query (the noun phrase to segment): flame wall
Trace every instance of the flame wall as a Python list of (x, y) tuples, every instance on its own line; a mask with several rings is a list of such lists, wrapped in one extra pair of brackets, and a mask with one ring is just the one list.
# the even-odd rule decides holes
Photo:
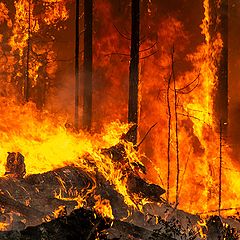
[[(148, 170), (146, 178), (167, 188), (168, 148), (168, 134), (170, 128), (170, 201), (175, 202), (176, 174), (177, 170), (176, 155), (176, 118), (175, 105), (177, 110), (177, 136), (179, 144), (179, 159), (180, 163), (179, 180), (179, 207), (190, 212), (198, 212), (215, 210), (218, 202), (219, 168), (219, 127), (213, 113), (213, 97), (215, 93), (217, 64), (222, 45), (221, 37), (218, 33), (212, 40), (208, 25), (210, 20), (208, 0), (200, 1), (160, 1), (142, 1), (141, 9), (140, 90), (140, 111), (139, 140), (143, 138), (145, 134), (153, 124), (157, 123), (141, 146), (141, 152), (145, 153), (144, 161)], [(127, 122), (127, 116), (129, 51), (130, 53), (130, 1), (96, 0), (94, 6), (94, 70), (93, 85), (94, 89), (93, 102), (93, 129), (98, 132), (106, 125), (114, 121)], [(41, 155), (45, 150), (44, 159), (53, 158), (58, 148), (65, 140), (69, 141), (65, 146), (71, 149), (71, 158), (65, 154), (49, 167), (43, 169), (36, 167), (38, 163), (34, 163), (30, 168), (42, 171), (66, 164), (67, 160), (72, 161), (82, 152), (78, 150), (88, 146), (88, 135), (82, 138), (84, 143), (81, 147), (56, 121), (48, 117), (47, 123), (43, 120), (36, 124), (30, 124), (40, 116), (28, 119), (35, 110), (29, 110), (30, 114), (25, 115), (19, 110), (12, 110), (15, 103), (1, 104), (4, 117), (1, 127), (3, 134), (2, 151), (13, 151), (19, 148), (27, 157), (31, 156), (31, 161), (42, 160)], [(72, 2), (69, 6), (69, 18), (65, 23), (66, 29), (55, 34), (55, 41), (52, 48), (58, 57), (58, 68), (55, 72), (54, 87), (50, 87), (46, 108), (59, 116), (67, 114), (66, 119), (60, 121), (61, 123), (72, 122), (73, 111), (74, 87), (73, 73), (74, 65), (74, 5)], [(239, 182), (235, 179), (239, 178), (237, 161), (232, 157), (229, 149), (224, 143), (223, 160), (223, 195), (222, 208), (237, 207)], [(234, 67), (231, 73), (233, 107), (231, 111), (232, 133), (239, 127), (235, 125), (237, 105), (239, 101), (235, 93), (237, 67)], [(170, 111), (168, 107), (167, 96), (168, 80), (171, 75), (171, 53), (174, 45), (174, 65), (177, 99), (174, 98), (174, 78), (170, 79), (169, 105)], [(233, 53), (231, 59), (238, 62), (237, 54)], [(30, 129), (36, 133), (28, 135), (24, 132)], [(238, 134), (233, 134), (234, 143), (238, 141)], [(1, 17), (0, 22), (4, 21), (10, 25), (6, 17)], [(22, 115), (22, 119), (15, 120), (18, 112)], [(168, 124), (169, 114), (171, 114), (171, 124), (169, 128)], [(24, 148), (22, 144), (26, 139), (28, 147)], [(20, 136), (16, 141), (12, 134)], [(5, 64), (4, 68), (13, 66)], [(45, 136), (38, 139), (39, 134)], [(45, 144), (49, 144), (46, 151)], [(3, 154), (0, 159), (5, 159)], [(34, 151), (30, 148), (32, 144)]]

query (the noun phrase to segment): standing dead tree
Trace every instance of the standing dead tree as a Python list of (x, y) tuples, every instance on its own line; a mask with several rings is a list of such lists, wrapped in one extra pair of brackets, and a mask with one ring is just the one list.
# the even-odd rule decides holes
[[(132, 0), (132, 21), (131, 42), (131, 52), (130, 56), (129, 77), (129, 89), (128, 110), (128, 122), (130, 123), (134, 123), (137, 127), (138, 125), (138, 94), (139, 72), (139, 54), (140, 26), (140, 1), (138, 0)], [(136, 130), (132, 133), (131, 140), (135, 146), (137, 142), (137, 128), (136, 126)]]
[(84, 77), (84, 83), (83, 104), (83, 128), (89, 130), (90, 130), (91, 126), (92, 118), (92, 68), (93, 70), (92, 61), (93, 57), (92, 56), (92, 32), (93, 10), (93, 4), (92, 0), (85, 0), (84, 3), (84, 61), (83, 65)]
[(178, 116), (177, 109), (178, 99), (177, 94), (176, 81), (174, 69), (174, 47), (173, 45), (172, 51), (171, 58), (172, 56), (171, 62), (172, 60), (172, 75), (174, 87), (174, 101), (175, 119), (175, 134), (176, 140), (175, 138), (176, 144), (176, 180), (176, 206), (178, 205), (179, 201), (179, 182), (180, 168), (179, 153), (179, 149), (178, 132)]
[[(218, 59), (213, 59), (215, 60), (218, 68), (217, 75), (218, 79), (216, 97), (215, 102), (216, 112), (217, 116), (216, 119), (222, 119), (223, 122), (226, 123), (228, 122), (228, 0), (223, 0), (217, 1), (213, 0), (209, 0), (210, 28), (211, 41), (213, 44), (215, 40), (218, 39), (218, 34), (221, 33), (222, 46), (222, 50)], [(227, 132), (226, 131), (226, 124), (223, 125), (223, 133)]]
[(223, 129), (223, 124), (222, 119), (220, 119), (219, 130), (220, 128), (219, 143), (219, 199), (218, 212), (219, 216), (221, 215), (221, 211), (222, 195), (222, 145)]
[(28, 0), (28, 26), (27, 33), (28, 31), (27, 47), (26, 64), (25, 74), (24, 89), (24, 98), (25, 102), (28, 102), (29, 100), (29, 96), (30, 92), (29, 91), (30, 86), (29, 71), (30, 55), (30, 51), (31, 45), (30, 47), (31, 35), (31, 0)]
[(171, 73), (168, 79), (167, 94), (167, 98), (168, 116), (168, 139), (167, 156), (167, 185), (166, 198), (167, 202), (169, 202), (169, 198), (170, 182), (170, 169), (171, 160), (170, 156), (171, 146), (171, 122), (172, 118), (171, 113), (170, 96), (170, 87), (172, 75), (172, 73)]
[[(199, 82), (200, 72), (196, 78), (182, 87), (177, 89), (176, 83), (175, 68), (174, 64), (175, 62), (174, 57), (175, 51), (174, 44), (171, 52), (171, 61), (170, 66), (171, 68), (169, 77), (167, 81), (166, 101), (167, 101), (168, 124), (168, 135), (167, 158), (167, 187), (166, 198), (169, 202), (170, 185), (171, 169), (171, 137), (172, 127), (172, 120), (173, 120), (171, 108), (171, 97), (170, 93), (173, 92), (173, 102), (175, 122), (175, 139), (176, 161), (176, 194), (175, 192), (176, 200), (176, 209), (179, 202), (179, 196), (181, 188), (180, 185), (180, 169), (179, 146), (179, 140), (178, 136), (179, 132), (178, 121), (178, 115), (187, 116), (185, 117), (199, 119), (193, 116), (187, 114), (187, 115), (178, 112), (179, 100), (178, 95), (190, 94), (193, 91), (199, 86)], [(187, 162), (186, 164), (184, 172), (186, 172)], [(173, 88), (171, 88), (171, 83), (173, 83)]]
[(76, 30), (75, 28), (75, 116), (74, 121), (75, 129), (78, 130), (79, 126), (79, 84), (80, 86), (79, 81), (79, 19), (80, 15), (79, 10), (80, 0), (76, 0), (76, 5), (75, 23)]
[(228, 0), (223, 0), (221, 1), (220, 10), (220, 17), (219, 30), (221, 34), (223, 43), (222, 54), (220, 59), (219, 74), (219, 89), (218, 100), (220, 107), (219, 105), (219, 110), (222, 109), (220, 112), (220, 117), (222, 120), (222, 128), (225, 133), (227, 124), (223, 124), (228, 122)]

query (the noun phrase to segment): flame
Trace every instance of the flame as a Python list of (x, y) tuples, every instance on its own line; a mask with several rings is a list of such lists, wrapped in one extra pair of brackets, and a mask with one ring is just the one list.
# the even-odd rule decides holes
[(64, 216), (66, 216), (66, 207), (61, 205), (61, 206), (58, 207), (53, 213), (54, 218), (58, 218)]
[(4, 231), (8, 229), (9, 224), (7, 223), (0, 222), (0, 231)]
[(207, 219), (202, 219), (196, 223), (199, 225), (197, 225), (198, 227), (198, 232), (201, 238), (202, 239), (206, 239), (207, 237), (207, 233), (206, 235), (207, 229)]
[[(33, 5), (32, 1), (27, 1), (21, 0), (19, 1), (15, 1), (14, 3), (16, 11), (14, 22), (13, 31), (12, 29), (13, 34), (9, 41), (9, 45), (10, 45), (12, 49), (10, 50), (13, 52), (17, 51), (19, 52), (19, 56), (22, 57), (24, 53), (24, 50), (27, 45), (28, 37), (29, 39), (28, 32), (28, 27), (32, 28), (31, 29), (31, 32), (35, 32), (39, 31), (39, 24), (38, 19), (36, 19), (33, 15), (33, 9), (34, 3)], [(28, 22), (29, 18), (30, 16), (31, 22), (31, 23)]]
[(112, 210), (111, 206), (110, 201), (106, 199), (102, 199), (100, 195), (97, 195), (93, 198), (95, 198), (96, 202), (94, 207), (93, 208), (96, 212), (100, 214), (104, 217), (107, 217), (111, 219), (114, 219), (112, 212)]
[[(219, 194), (219, 125), (214, 112), (214, 99), (218, 78), (217, 73), (223, 45), (221, 34), (216, 32), (213, 36), (211, 29), (213, 21), (211, 17), (211, 6), (209, 0), (203, 0), (203, 19), (200, 28), (202, 35), (202, 43), (189, 52), (187, 48), (191, 39), (185, 28), (184, 24), (176, 16), (158, 17), (154, 8), (143, 17), (142, 13), (142, 36), (148, 36), (146, 40), (142, 39), (140, 53), (141, 57), (140, 66), (140, 120), (139, 127), (141, 139), (152, 125), (158, 122), (141, 146), (141, 151), (146, 153), (146, 157), (142, 160), (148, 170), (147, 175), (148, 179), (167, 188), (167, 164), (168, 130), (167, 93), (168, 79), (171, 74), (171, 52), (174, 44), (174, 62), (177, 97), (178, 133), (180, 166), (179, 201), (178, 207), (192, 213), (210, 212), (217, 210)], [(97, 86), (101, 86), (106, 83), (108, 95), (101, 89), (96, 88), (93, 97), (97, 103), (101, 98), (101, 105), (95, 116), (97, 123), (108, 122), (117, 118), (126, 121), (127, 112), (126, 103), (128, 89), (126, 83), (128, 78), (129, 44), (129, 33), (131, 29), (123, 26), (130, 26), (129, 8), (124, 8), (123, 14), (125, 18), (116, 16), (114, 6), (107, 1), (102, 0), (95, 4), (97, 19), (101, 19), (95, 34), (95, 55), (94, 64), (97, 76), (94, 80)], [(232, 157), (230, 149), (224, 141), (223, 145), (222, 208), (238, 207), (237, 195), (239, 172), (239, 166)], [(176, 140), (173, 79), (170, 81), (170, 106), (172, 118), (171, 123), (170, 148), (171, 171), (170, 182), (170, 202), (174, 203), (176, 192)], [(119, 94), (116, 100), (112, 98), (114, 90)], [(182, 66), (188, 65), (187, 70), (179, 70)], [(215, 5), (220, 8), (221, 0)], [(222, 211), (222, 214), (227, 215), (229, 211)], [(115, 29), (110, 19), (114, 19)], [(217, 23), (220, 21), (218, 16)]]
[(78, 209), (83, 207), (87, 207), (87, 201), (89, 197), (90, 196), (94, 195), (95, 186), (91, 187), (93, 188), (86, 189), (82, 189), (80, 193), (77, 189), (70, 188), (69, 190), (66, 189), (64, 183), (63, 186), (64, 190), (60, 189), (59, 192), (60, 193), (55, 193), (55, 198), (66, 201), (74, 201), (78, 204), (75, 207), (75, 209)]
[(57, 0), (59, 1), (51, 0), (45, 0), (44, 3), (45, 11), (44, 22), (48, 25), (54, 24), (52, 25), (56, 26), (59, 22), (59, 20), (61, 21), (65, 21), (68, 19), (69, 15), (66, 5), (67, 0)]
[[(102, 134), (96, 134), (92, 136), (83, 132), (76, 133), (70, 132), (65, 126), (65, 119), (55, 117), (47, 112), (41, 112), (37, 110), (35, 106), (31, 103), (24, 105), (16, 105), (15, 100), (9, 101), (9, 98), (1, 98), (1, 109), (8, 108), (9, 114), (5, 115), (5, 120), (0, 125), (1, 139), (3, 140), (0, 145), (0, 160), (1, 158), (0, 172), (3, 177), (6, 155), (7, 151), (14, 151), (21, 152), (25, 157), (26, 170), (27, 174), (41, 173), (49, 171), (68, 165), (73, 165), (82, 169), (87, 173), (95, 175), (97, 170), (105, 179), (111, 183), (114, 187), (124, 198), (125, 203), (130, 206), (136, 207), (135, 203), (129, 195), (127, 190), (126, 181), (126, 171), (129, 165), (116, 168), (116, 164), (112, 161), (110, 157), (106, 156), (101, 153), (101, 149), (110, 147), (118, 143), (120, 135), (129, 128), (128, 124), (112, 123), (105, 128)], [(132, 144), (125, 143), (126, 151), (128, 155), (129, 163), (138, 161), (139, 155), (133, 148)], [(75, 199), (81, 207), (83, 201), (81, 195), (75, 192)], [(61, 191), (65, 192), (67, 191), (62, 180), (58, 179), (62, 186)], [(60, 192), (58, 198), (64, 198)], [(93, 161), (94, 165), (89, 162), (89, 160)], [(68, 195), (72, 193), (67, 192)], [(72, 199), (71, 195), (69, 198)]]
[[(66, 8), (67, 1), (45, 1), (43, 5), (39, 2), (23, 0), (14, 1), (15, 14), (14, 17), (9, 17), (7, 6), (1, 3), (2, 12), (1, 14), (0, 23), (7, 21), (8, 30), (4, 41), (3, 57), (4, 67), (2, 70), (5, 79), (1, 79), (5, 85), (6, 79), (18, 88), (13, 94), (18, 94), (20, 99), (24, 91), (24, 80), (28, 74), (31, 91), (31, 99), (37, 103), (41, 107), (45, 104), (47, 92), (49, 89), (49, 85), (54, 85), (50, 79), (54, 78), (57, 70), (56, 52), (53, 50), (54, 46), (53, 42), (55, 38), (53, 33), (55, 30), (59, 31), (64, 28), (62, 24), (70, 17)], [(39, 89), (44, 87), (44, 92)], [(0, 40), (2, 38), (0, 34)]]
[[(5, 210), (1, 205), (0, 210), (1, 217), (0, 226), (0, 231), (5, 231), (9, 230), (9, 228), (11, 225), (13, 221), (13, 215), (14, 214), (10, 213), (6, 215), (5, 214), (4, 216)], [(4, 217), (5, 219), (2, 222), (2, 220)], [(0, 192), (2, 193), (1, 189)]]

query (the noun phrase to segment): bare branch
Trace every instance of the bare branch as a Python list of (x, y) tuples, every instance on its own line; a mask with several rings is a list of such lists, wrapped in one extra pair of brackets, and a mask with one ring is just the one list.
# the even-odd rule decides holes
[(152, 46), (145, 49), (139, 51), (140, 53), (143, 52), (148, 51), (155, 47), (158, 42), (156, 41)]
[(124, 35), (124, 34), (120, 32), (118, 28), (117, 28), (115, 24), (113, 24), (113, 25), (116, 30), (121, 36), (127, 40), (131, 41), (130, 40), (132, 39), (128, 37)]
[(109, 56), (116, 55), (130, 57), (130, 55), (128, 54), (115, 52), (113, 53), (112, 53), (104, 55), (105, 56)]
[(186, 117), (195, 119), (200, 121), (204, 123), (207, 123), (203, 121), (203, 120), (192, 115), (181, 113), (178, 112), (178, 115), (185, 116)]
[(154, 52), (149, 55), (142, 57), (139, 59), (142, 60), (148, 58), (154, 55), (158, 52), (160, 51), (158, 50)]
[[(177, 92), (180, 94), (188, 94), (192, 92), (194, 90), (199, 86), (199, 82), (200, 72), (197, 77), (191, 82), (183, 87), (179, 89), (177, 89)], [(183, 91), (186, 90), (192, 85), (196, 82), (197, 81), (196, 85), (187, 91)]]
[(158, 122), (154, 124), (153, 124), (146, 133), (140, 142), (140, 143), (137, 144), (136, 148), (137, 150), (144, 141), (150, 132), (158, 123)]

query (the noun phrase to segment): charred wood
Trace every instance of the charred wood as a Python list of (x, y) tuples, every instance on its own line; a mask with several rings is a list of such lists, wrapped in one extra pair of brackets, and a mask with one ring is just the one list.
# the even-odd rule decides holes
[[(61, 217), (52, 221), (47, 223), (43, 223), (40, 225), (32, 227), (29, 227), (21, 231), (13, 231), (0, 233), (0, 239), (2, 240), (6, 239), (11, 240), (27, 240), (31, 239), (38, 240), (46, 239), (71, 240), (95, 240), (100, 234), (103, 230), (109, 228), (111, 222), (109, 219), (105, 219), (99, 216), (95, 213), (88, 210), (83, 209), (79, 209), (72, 212), (69, 216)], [(103, 237), (99, 239), (104, 239)]]
[(7, 162), (5, 167), (5, 171), (6, 169), (5, 175), (10, 175), (14, 178), (20, 179), (23, 178), (26, 173), (26, 167), (24, 161), (24, 157), (21, 153), (17, 152), (18, 153), (12, 152), (8, 152)]
[(45, 215), (42, 212), (36, 209), (28, 207), (21, 203), (13, 199), (2, 194), (0, 194), (0, 205), (4, 206), (6, 209), (6, 207), (12, 210), (12, 211), (16, 211), (20, 213), (25, 216), (31, 216), (31, 218), (40, 218), (40, 219)]
[(172, 240), (176, 239), (161, 233), (157, 234), (152, 231), (135, 225), (130, 223), (117, 220), (111, 220), (107, 218), (104, 218), (96, 214), (95, 212), (81, 208), (82, 209), (75, 210), (68, 216), (64, 216), (53, 220), (49, 222), (40, 224), (40, 225), (32, 227), (27, 227), (26, 229), (19, 231), (14, 231), (4, 232), (0, 233), (0, 240), (27, 240), (31, 239), (38, 240), (47, 239), (70, 240), (93, 240), (97, 239), (102, 240), (117, 240), (115, 239), (124, 240), (128, 239), (143, 240)]
[(163, 189), (159, 186), (154, 184), (150, 184), (145, 181), (139, 177), (133, 174), (130, 174), (128, 178), (127, 184), (128, 186), (128, 190), (130, 194), (135, 194), (139, 196), (141, 198), (145, 198), (152, 201), (160, 202), (161, 200), (160, 196), (165, 193), (165, 190)]
[[(118, 144), (107, 149), (102, 149), (102, 153), (106, 155), (116, 162), (120, 162), (122, 164), (127, 164), (132, 165), (127, 169), (128, 173), (126, 175), (127, 179), (128, 178), (127, 182), (128, 188), (130, 194), (137, 194), (139, 197), (146, 198), (152, 201), (157, 201), (157, 202), (161, 201), (161, 200), (160, 196), (165, 193), (165, 190), (163, 189), (159, 186), (154, 184), (150, 184), (141, 178), (138, 173), (141, 172), (145, 174), (146, 170), (145, 166), (138, 162), (129, 162), (124, 146), (123, 142), (119, 142)], [(122, 135), (121, 139), (122, 141), (131, 142), (132, 132), (136, 131), (136, 125), (133, 125), (126, 134)]]

